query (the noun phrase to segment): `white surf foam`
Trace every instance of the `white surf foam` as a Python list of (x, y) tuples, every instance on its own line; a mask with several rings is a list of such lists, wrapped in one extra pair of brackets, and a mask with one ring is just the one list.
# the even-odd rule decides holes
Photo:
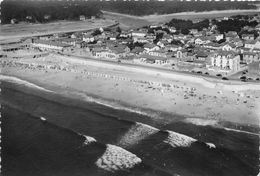
[(0, 80), (1, 80), (17, 84), (23, 85), (28, 87), (33, 88), (47, 92), (53, 92), (53, 91), (46, 89), (37, 85), (21, 79), (13, 76), (0, 75)]
[(167, 131), (169, 130), (165, 131), (168, 132), (168, 137), (163, 142), (168, 144), (172, 146), (173, 147), (187, 147), (191, 146), (192, 143), (197, 141), (197, 140), (188, 136), (178, 133), (171, 131)]
[(42, 117), (39, 118), (43, 121), (46, 121), (46, 118)]
[(150, 136), (151, 135), (156, 133), (159, 132), (159, 129), (153, 127), (148, 125), (137, 122), (120, 138), (120, 139), (118, 143), (119, 146), (126, 147), (131, 147), (133, 145), (137, 144), (142, 140)]
[(121, 170), (125, 170), (133, 168), (136, 165), (142, 162), (142, 160), (132, 153), (129, 152), (120, 147), (108, 144), (106, 145), (107, 147), (105, 152), (96, 162), (96, 164), (98, 167), (107, 171), (113, 172)]
[(204, 126), (211, 125), (209, 126), (214, 126), (218, 124), (218, 121), (216, 120), (210, 119), (206, 119), (192, 118), (187, 118), (183, 121), (189, 123), (196, 125)]
[(210, 148), (216, 148), (215, 144), (211, 143), (206, 143), (206, 145)]
[(91, 144), (89, 143), (97, 142), (95, 138), (89, 136), (83, 135), (85, 138), (84, 144), (87, 145)]
[(118, 110), (121, 110), (129, 112), (138, 114), (152, 117), (158, 117), (157, 114), (153, 113), (149, 113), (139, 110), (136, 109), (138, 108), (132, 108), (124, 106), (116, 102), (106, 100), (98, 98), (96, 98), (89, 96), (85, 94), (80, 93), (81, 96), (83, 96), (85, 101), (91, 102), (102, 105), (108, 107)]
[(254, 135), (260, 136), (260, 134), (246, 131), (234, 129), (228, 128), (223, 128), (228, 131), (232, 131), (236, 132), (249, 134)]

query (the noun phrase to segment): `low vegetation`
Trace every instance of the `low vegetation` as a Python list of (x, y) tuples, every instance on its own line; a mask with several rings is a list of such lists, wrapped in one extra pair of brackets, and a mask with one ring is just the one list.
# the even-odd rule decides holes
[(82, 1), (73, 2), (69, 1), (48, 1), (47, 3), (44, 1), (34, 1), (22, 0), (18, 0), (8, 1), (6, 0), (1, 3), (2, 17), (2, 24), (10, 23), (12, 19), (19, 21), (25, 21), (34, 23), (37, 22), (41, 23), (50, 21), (61, 20), (79, 20), (80, 15), (84, 15), (86, 18), (90, 18), (92, 16), (98, 17), (102, 14), (97, 6), (90, 6), (86, 3)]

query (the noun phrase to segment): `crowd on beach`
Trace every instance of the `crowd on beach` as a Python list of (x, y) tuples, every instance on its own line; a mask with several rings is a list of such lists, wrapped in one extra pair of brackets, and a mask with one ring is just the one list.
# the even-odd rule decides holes
[[(109, 79), (113, 80), (117, 82), (123, 81), (127, 82), (132, 83), (133, 87), (139, 92), (147, 92), (151, 90), (156, 91), (163, 96), (168, 96), (174, 94), (186, 100), (191, 102), (193, 98), (200, 101), (196, 103), (186, 103), (190, 106), (196, 107), (201, 105), (206, 102), (210, 101), (214, 104), (218, 104), (223, 107), (225, 103), (226, 104), (234, 104), (238, 105), (241, 103), (248, 104), (248, 108), (253, 109), (254, 105), (249, 101), (255, 101), (258, 97), (252, 95), (248, 93), (233, 91), (233, 94), (237, 97), (234, 101), (230, 99), (224, 95), (222, 90), (218, 90), (216, 95), (208, 95), (197, 90), (196, 86), (189, 86), (185, 83), (182, 83), (177, 80), (169, 82), (157, 81), (145, 80), (138, 78), (133, 78), (114, 74), (110, 74), (110, 72), (100, 72), (91, 70), (86, 67), (75, 64), (72, 64), (68, 62), (62, 62), (66, 64), (57, 64), (53, 58), (47, 56), (42, 58), (48, 62), (36, 62), (42, 59), (38, 58), (34, 59), (34, 62), (29, 62), (25, 59), (26, 60), (18, 59), (12, 60), (5, 59), (1, 60), (1, 64), (3, 68), (10, 67), (15, 67), (24, 69), (37, 70), (46, 72), (51, 71), (59, 72), (63, 71), (68, 72), (80, 74), (80, 77), (85, 76), (89, 79), (97, 78), (100, 79)], [(177, 102), (174, 96), (172, 100), (176, 104)], [(218, 116), (219, 114), (215, 115), (211, 113), (211, 116)], [(114, 85), (117, 87), (118, 83)]]

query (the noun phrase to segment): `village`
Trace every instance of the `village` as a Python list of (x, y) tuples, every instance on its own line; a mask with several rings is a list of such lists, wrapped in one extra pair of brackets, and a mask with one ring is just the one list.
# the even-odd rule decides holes
[[(24, 53), (28, 57), (38, 58), (50, 53), (64, 56), (72, 56), (89, 59), (104, 60), (123, 64), (142, 65), (150, 67), (154, 67), (183, 72), (199, 75), (217, 77), (224, 80), (233, 79), (239, 79), (242, 81), (259, 81), (260, 77), (260, 16), (251, 16), (251, 21), (255, 21), (259, 24), (253, 28), (248, 26), (243, 27), (249, 31), (258, 31), (258, 38), (252, 33), (238, 35), (237, 31), (231, 31), (224, 33), (220, 33), (215, 25), (210, 20), (209, 27), (201, 30), (195, 29), (190, 29), (186, 35), (179, 32), (174, 26), (170, 26), (166, 24), (155, 24), (135, 29), (123, 30), (117, 24), (107, 28), (101, 27), (97, 29), (77, 32), (59, 33), (24, 38), (18, 42), (8, 43), (1, 44), (1, 61), (5, 58), (16, 58), (23, 57)], [(218, 20), (220, 21), (229, 20), (228, 16)], [(79, 18), (82, 21), (86, 20), (82, 14)]]

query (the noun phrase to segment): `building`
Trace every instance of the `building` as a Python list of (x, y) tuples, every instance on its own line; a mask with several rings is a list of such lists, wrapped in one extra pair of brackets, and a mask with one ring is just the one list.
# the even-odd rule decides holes
[(143, 55), (139, 55), (138, 59), (135, 59), (135, 62), (138, 63), (154, 64), (159, 65), (164, 65), (169, 63), (169, 59), (164, 57), (153, 56), (148, 54), (141, 54)]
[(152, 44), (148, 43), (143, 46), (145, 47), (143, 47), (146, 52), (150, 52), (153, 51), (161, 49), (158, 47), (160, 46), (158, 46), (154, 44)]
[(118, 59), (118, 56), (110, 51), (101, 47), (96, 47), (92, 49), (92, 56), (96, 58), (109, 59)]
[(240, 56), (234, 52), (228, 51), (221, 51), (213, 53), (209, 57), (210, 61), (207, 63), (207, 67), (210, 71), (211, 70), (218, 72), (223, 72), (227, 73), (232, 72), (236, 72), (240, 70)]
[(198, 37), (198, 38), (194, 40), (194, 43), (197, 45), (203, 45), (207, 44), (211, 42), (209, 38), (207, 37)]
[(80, 15), (79, 18), (79, 20), (84, 21), (86, 20), (86, 17), (84, 15)]
[(88, 33), (89, 34), (84, 34), (83, 37), (83, 41), (89, 43), (90, 43), (95, 41), (95, 37)]
[(10, 20), (11, 25), (12, 24), (14, 24), (18, 23), (18, 20), (14, 18)]
[(247, 40), (254, 40), (254, 34), (243, 34), (242, 37), (242, 39)]
[(229, 41), (235, 38), (239, 38), (239, 37), (236, 31), (230, 31), (226, 33), (225, 32), (225, 37), (226, 41)]
[(138, 37), (139, 39), (139, 37), (144, 38), (147, 34), (147, 33), (140, 31), (133, 31), (132, 30), (131, 35), (134, 39), (134, 37)]
[(62, 43), (62, 42), (55, 41), (43, 40), (34, 40), (32, 44), (32, 47), (41, 49), (42, 50), (52, 50), (61, 51), (65, 49), (67, 49), (71, 47), (71, 45)]
[(222, 50), (225, 51), (235, 51), (236, 49), (236, 45), (232, 43), (226, 43), (222, 46)]
[(258, 53), (250, 52), (244, 52), (243, 55), (243, 60), (242, 58), (243, 63), (248, 64), (249, 64), (253, 62), (258, 62), (259, 60), (259, 54)]
[(245, 40), (244, 47), (250, 49), (251, 51), (254, 47), (255, 48), (256, 45), (258, 41), (254, 40), (247, 40), (246, 42)]

